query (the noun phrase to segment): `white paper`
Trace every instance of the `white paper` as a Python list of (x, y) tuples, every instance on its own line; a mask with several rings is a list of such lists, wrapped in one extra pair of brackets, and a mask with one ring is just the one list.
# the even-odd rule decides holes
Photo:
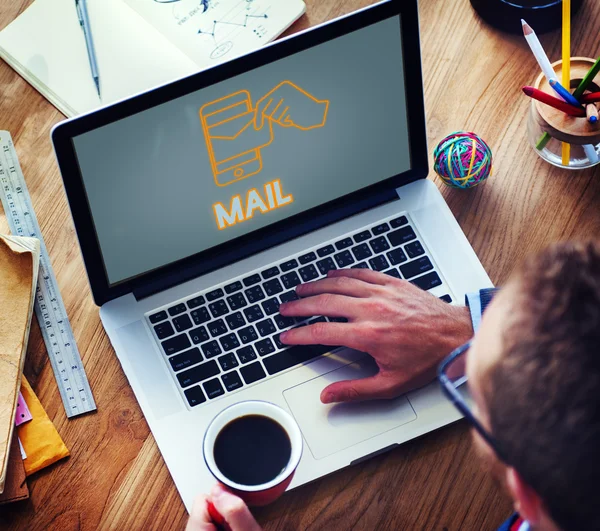
[(83, 32), (79, 23), (74, 0), (36, 0), (28, 9), (0, 33), (0, 55), (18, 72), (67, 116), (83, 113), (195, 72), (199, 69), (192, 61), (120, 0), (87, 0), (100, 77), (102, 101), (98, 96), (91, 74)]
[[(188, 75), (251, 50), (276, 37), (305, 11), (303, 0), (179, 0), (162, 3), (152, 0), (88, 0), (88, 9), (100, 76), (101, 100), (98, 95), (91, 74), (84, 36), (78, 19), (74, 0), (36, 0), (25, 12), (0, 32), (0, 56), (62, 112), (69, 117), (89, 111)], [(195, 24), (199, 20), (215, 35), (198, 35)], [(221, 22), (211, 31), (211, 24), (204, 24), (213, 13)], [(203, 5), (210, 6), (204, 15), (200, 13)], [(228, 24), (243, 19), (242, 25)], [(186, 23), (179, 24), (186, 17)]]
[(201, 68), (206, 68), (256, 49), (277, 37), (305, 12), (304, 0), (123, 0), (195, 62)]
[(21, 454), (23, 460), (24, 460), (28, 457), (27, 456), (21, 442), (20, 438), (18, 438), (18, 441)]

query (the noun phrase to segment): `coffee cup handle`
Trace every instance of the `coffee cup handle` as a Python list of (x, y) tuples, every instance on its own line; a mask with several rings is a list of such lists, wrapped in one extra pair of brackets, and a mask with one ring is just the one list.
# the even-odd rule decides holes
[(231, 531), (230, 527), (223, 516), (219, 512), (211, 501), (208, 501), (207, 509), (210, 517), (213, 522), (219, 530), (227, 531)]

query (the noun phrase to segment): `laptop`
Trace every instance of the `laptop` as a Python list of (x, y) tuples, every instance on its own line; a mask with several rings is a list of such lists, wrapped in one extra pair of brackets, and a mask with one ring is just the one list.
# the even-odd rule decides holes
[[(329, 319), (320, 315), (291, 320), (278, 314), (279, 304), (296, 298), (296, 285), (320, 279), (332, 268), (370, 268), (412, 283), (451, 304), (462, 304), (465, 294), (492, 284), (436, 186), (429, 180), (416, 0), (389, 0), (284, 39), (236, 59), (57, 125), (51, 134), (95, 302), (99, 305), (102, 322), (188, 511), (196, 494), (208, 491), (215, 481), (205, 466), (200, 447), (207, 424), (223, 409), (241, 400), (265, 400), (281, 406), (296, 418), (305, 440), (304, 452), (292, 488), (373, 456), (460, 418), (434, 383), (396, 399), (354, 404), (322, 405), (319, 392), (331, 382), (374, 375), (377, 369), (369, 356), (353, 350), (318, 346), (288, 347), (278, 339), (281, 331)], [(239, 449), (252, 459), (252, 448)]]

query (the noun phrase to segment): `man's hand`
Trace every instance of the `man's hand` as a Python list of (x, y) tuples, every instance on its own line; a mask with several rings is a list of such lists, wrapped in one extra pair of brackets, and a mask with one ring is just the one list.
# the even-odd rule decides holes
[(280, 313), (285, 316), (306, 316), (321, 315), (347, 318), (349, 323), (318, 323), (288, 331), (281, 335), (281, 341), (291, 345), (318, 344), (333, 346), (344, 346), (368, 353), (374, 358), (380, 368), (378, 374), (368, 378), (332, 383), (321, 392), (321, 402), (326, 403), (371, 399), (392, 398), (428, 383), (434, 378), (438, 363), (451, 351), (472, 337), (473, 332), (468, 308), (452, 306), (406, 281), (366, 269), (331, 270), (325, 279), (297, 286), (296, 291), (302, 299), (280, 305)]
[(222, 485), (218, 484), (213, 487), (209, 496), (201, 495), (196, 497), (185, 531), (217, 531), (219, 528), (211, 519), (208, 509), (208, 503), (212, 502), (215, 508), (223, 517), (231, 531), (261, 531), (261, 529), (253, 517), (245, 503), (238, 497), (229, 492)]

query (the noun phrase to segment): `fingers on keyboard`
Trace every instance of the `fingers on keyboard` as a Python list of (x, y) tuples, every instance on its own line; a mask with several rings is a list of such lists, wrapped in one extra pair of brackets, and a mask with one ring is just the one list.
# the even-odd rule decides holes
[[(194, 407), (313, 359), (333, 349), (337, 345), (352, 342), (346, 322), (352, 310), (347, 298), (367, 296), (373, 291), (366, 284), (387, 285), (393, 278), (407, 280), (423, 290), (429, 290), (444, 284), (406, 215), (402, 215), (359, 230), (352, 234), (246, 276), (150, 314), (148, 320), (190, 407)], [(284, 309), (284, 315), (280, 313), (280, 304), (298, 301)], [(286, 340), (295, 345), (283, 344), (280, 335), (287, 332)], [(440, 296), (443, 301), (452, 303), (451, 295)], [(317, 328), (311, 326), (330, 321), (328, 325)], [(326, 319), (322, 314), (334, 316)]]

